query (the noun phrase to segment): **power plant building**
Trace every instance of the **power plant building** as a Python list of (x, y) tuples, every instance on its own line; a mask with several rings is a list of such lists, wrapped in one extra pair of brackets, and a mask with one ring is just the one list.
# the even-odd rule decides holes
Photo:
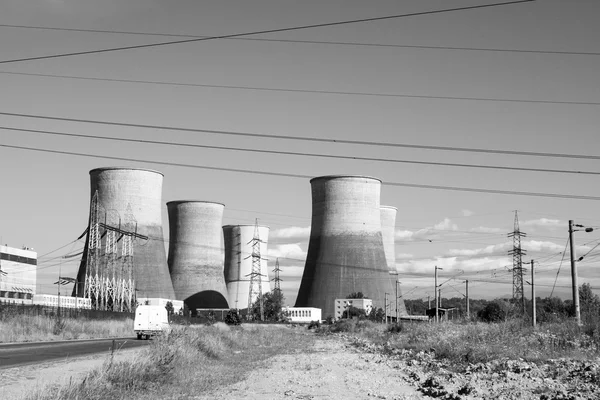
[[(396, 303), (398, 308), (398, 317), (407, 315), (406, 307), (402, 298), (400, 287), (396, 279), (397, 275), (395, 249), (395, 228), (397, 212), (397, 208), (390, 206), (381, 206), (380, 210), (381, 216), (382, 236), (386, 260), (389, 270), (396, 274), (391, 276), (392, 281), (392, 285), (397, 286), (390, 294), (391, 302), (388, 306), (388, 310), (389, 314), (392, 318), (396, 318)], [(397, 300), (393, 300), (395, 296), (399, 296)]]
[(173, 201), (167, 203), (170, 231), (168, 264), (176, 298), (185, 302), (190, 309), (206, 308), (215, 309), (229, 308), (227, 290), (224, 277), (223, 255), (221, 246), (222, 234), (222, 223), (224, 204), (200, 201)]
[(119, 296), (131, 300), (132, 296), (140, 298), (158, 298), (175, 300), (175, 296), (169, 273), (163, 235), (162, 218), (162, 191), (163, 175), (159, 172), (145, 169), (108, 167), (90, 170), (91, 203), (89, 225), (84, 253), (77, 277), (79, 283), (78, 296), (88, 297), (91, 286), (92, 293), (92, 307), (95, 301), (102, 302), (104, 308), (109, 309), (109, 302), (117, 302)]
[[(244, 309), (248, 308), (248, 301), (250, 290), (250, 283), (253, 261), (253, 244), (255, 237), (255, 225), (227, 225), (222, 227), (223, 231), (225, 254), (225, 262), (224, 271), (230, 307), (238, 309)], [(266, 257), (268, 246), (269, 227), (265, 226), (258, 226), (258, 239), (260, 242), (260, 253), (261, 257), (260, 262), (260, 282), (261, 292), (264, 294), (271, 290)], [(251, 299), (254, 302), (256, 298)]]
[(0, 301), (7, 301), (12, 302), (16, 299), (24, 300), (31, 300), (36, 293), (37, 273), (37, 254), (33, 249), (26, 247), (20, 249), (7, 246), (0, 246)]
[[(352, 293), (361, 292), (367, 297), (373, 300), (373, 307), (385, 309), (385, 293), (394, 293), (394, 283), (387, 264), (382, 234), (380, 195), (381, 181), (373, 177), (336, 175), (313, 178), (310, 182), (312, 193), (312, 213), (311, 232), (306, 262), (295, 307), (320, 307), (325, 317), (335, 315), (335, 299), (343, 299)], [(387, 306), (394, 305), (392, 300)]]

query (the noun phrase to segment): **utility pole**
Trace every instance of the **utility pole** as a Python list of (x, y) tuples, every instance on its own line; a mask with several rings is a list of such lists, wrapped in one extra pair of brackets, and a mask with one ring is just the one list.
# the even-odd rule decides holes
[(260, 317), (261, 321), (264, 321), (264, 312), (262, 292), (262, 277), (264, 276), (261, 272), (261, 261), (262, 259), (260, 249), (262, 241), (259, 236), (259, 230), (258, 219), (256, 219), (253, 239), (248, 243), (252, 243), (252, 253), (250, 257), (252, 258), (252, 272), (249, 274), (250, 276), (248, 303), (248, 315), (250, 315), (252, 311), (252, 303), (253, 299), (259, 300)]
[(385, 314), (386, 326), (388, 323), (388, 294), (386, 291), (385, 295), (385, 299), (384, 300), (385, 304), (384, 308), (385, 310)]
[(469, 281), (467, 280), (465, 281), (466, 287), (466, 316), (470, 321), (470, 313), (469, 294)]
[(438, 285), (437, 283), (438, 279), (438, 275), (437, 271), (443, 269), (436, 266), (435, 265), (434, 276), (434, 293), (435, 299), (434, 297), (435, 311), (435, 323), (439, 322), (439, 318), (438, 313), (439, 312), (438, 307)]
[(281, 280), (280, 275), (281, 268), (280, 270), (279, 261), (277, 257), (276, 260), (275, 269), (272, 271), (276, 274), (273, 280), (275, 282), (274, 285), (274, 291), (278, 293), (281, 291), (280, 284)]
[(572, 279), (572, 292), (574, 312), (577, 325), (581, 325), (580, 306), (579, 302), (578, 281), (578, 277), (577, 268), (575, 260), (575, 253), (573, 235), (573, 220), (569, 220), (569, 232), (570, 254), (571, 271)]
[(534, 329), (536, 326), (536, 301), (535, 292), (534, 271), (534, 261), (532, 258), (531, 263), (531, 284), (532, 292), (531, 290), (532, 302), (532, 325)]
[(399, 321), (398, 308), (398, 287), (399, 283), (397, 279), (396, 278), (396, 282), (395, 291), (396, 289), (395, 296), (395, 305), (396, 323), (400, 322)]
[(431, 304), (430, 295), (427, 296), (428, 300), (428, 309), (431, 309)]

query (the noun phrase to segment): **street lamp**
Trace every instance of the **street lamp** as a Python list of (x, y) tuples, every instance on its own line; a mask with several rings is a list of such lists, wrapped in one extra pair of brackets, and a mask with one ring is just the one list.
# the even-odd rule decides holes
[(399, 283), (400, 283), (398, 279), (399, 273), (396, 271), (389, 271), (390, 276), (391, 275), (395, 275), (396, 276), (395, 287), (395, 307), (396, 323), (400, 322), (399, 321), (398, 306), (398, 287)]
[[(579, 300), (578, 283), (577, 268), (575, 258), (575, 251), (573, 237), (573, 232), (580, 231), (584, 231), (588, 233), (593, 232), (593, 228), (585, 227), (579, 224), (573, 224), (573, 220), (569, 220), (569, 232), (570, 254), (571, 271), (572, 279), (572, 291), (574, 310), (576, 322), (579, 325), (581, 325), (580, 307)], [(583, 229), (573, 229), (573, 227), (585, 228)], [(581, 261), (584, 257), (580, 257), (577, 261)]]

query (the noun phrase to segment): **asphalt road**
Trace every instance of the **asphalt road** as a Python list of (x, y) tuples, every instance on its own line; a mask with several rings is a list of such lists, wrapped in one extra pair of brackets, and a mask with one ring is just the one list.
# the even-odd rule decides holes
[(34, 364), (56, 359), (62, 360), (67, 358), (98, 353), (110, 353), (114, 342), (115, 349), (130, 349), (147, 345), (151, 342), (147, 340), (138, 340), (135, 338), (117, 338), (113, 339), (98, 339), (69, 341), (51, 342), (29, 343), (4, 344), (0, 345), (0, 369), (14, 367), (29, 364)]

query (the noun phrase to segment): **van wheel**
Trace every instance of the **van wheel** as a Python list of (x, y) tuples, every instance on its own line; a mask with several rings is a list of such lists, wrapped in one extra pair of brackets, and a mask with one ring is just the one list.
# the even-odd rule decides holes
[(142, 338), (142, 334), (137, 334), (137, 340), (141, 340)]

